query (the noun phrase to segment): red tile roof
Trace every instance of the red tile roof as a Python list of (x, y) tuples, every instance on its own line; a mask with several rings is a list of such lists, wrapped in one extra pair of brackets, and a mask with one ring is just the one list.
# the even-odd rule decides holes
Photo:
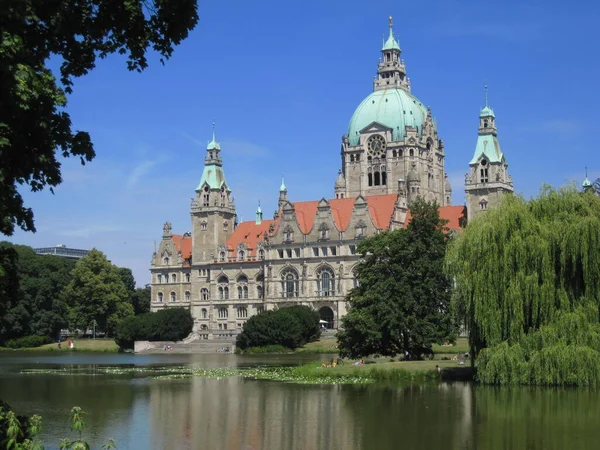
[(447, 206), (439, 208), (439, 213), (441, 218), (448, 220), (446, 227), (453, 230), (457, 230), (461, 228), (461, 224), (466, 220), (467, 211), (466, 206)]
[(314, 221), (318, 207), (319, 201), (310, 201), (306, 202), (297, 202), (293, 203), (299, 227), (303, 234), (307, 234), (311, 231)]
[(172, 240), (175, 246), (177, 252), (182, 254), (182, 258), (185, 260), (191, 258), (192, 248), (192, 240), (191, 236), (172, 235)]
[(354, 206), (355, 198), (347, 198), (343, 199), (333, 199), (329, 201), (334, 222), (339, 231), (345, 231), (349, 224), (351, 219)]
[(397, 198), (397, 194), (386, 194), (388, 195), (369, 196), (365, 197), (369, 208), (369, 212), (375, 226), (379, 229), (388, 229), (394, 212), (394, 208)]
[(231, 253), (227, 256), (232, 257), (237, 257), (237, 247), (242, 242), (246, 244), (248, 251), (248, 256), (256, 257), (256, 249), (258, 242), (262, 240), (265, 232), (268, 232), (270, 225), (275, 221), (271, 220), (265, 220), (260, 224), (258, 224), (254, 221), (241, 222), (235, 229), (227, 241), (227, 246)]

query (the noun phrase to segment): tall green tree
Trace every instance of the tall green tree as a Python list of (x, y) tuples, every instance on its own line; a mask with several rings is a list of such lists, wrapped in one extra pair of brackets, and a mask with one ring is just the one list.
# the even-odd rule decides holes
[[(518, 196), (507, 196), (497, 208), (472, 221), (463, 234), (453, 241), (449, 249), (447, 263), (449, 273), (456, 281), (453, 302), (456, 312), (469, 331), (469, 339), (473, 355), (479, 356), (478, 371), (482, 380), (490, 382), (516, 382), (542, 384), (560, 384), (567, 381), (561, 374), (576, 370), (569, 362), (576, 353), (585, 353), (587, 373), (579, 377), (584, 385), (591, 379), (600, 380), (600, 333), (600, 198), (591, 192), (581, 194), (573, 186), (556, 190), (546, 186), (539, 197), (528, 201)], [(586, 330), (586, 336), (568, 339), (574, 330)], [(552, 383), (543, 382), (542, 371), (552, 377)], [(574, 384), (570, 377), (567, 384)]]
[[(24, 205), (18, 186), (25, 185), (36, 192), (48, 185), (51, 189), (62, 182), (59, 157), (76, 156), (84, 164), (92, 160), (96, 154), (88, 132), (72, 129), (71, 118), (65, 110), (68, 95), (72, 92), (74, 79), (86, 74), (95, 67), (97, 59), (116, 53), (126, 56), (128, 70), (143, 71), (148, 65), (147, 52), (151, 50), (157, 54), (162, 63), (171, 56), (175, 46), (185, 39), (198, 22), (197, 0), (2, 0), (0, 7), (0, 232), (11, 236), (16, 225), (26, 231), (35, 231), (32, 209)], [(60, 84), (47, 64), (50, 60), (60, 62)]]
[(138, 288), (133, 292), (132, 297), (132, 304), (136, 315), (150, 312), (151, 296), (151, 289), (149, 285), (147, 285), (143, 288)]
[(7, 313), (18, 304), (20, 298), (18, 264), (18, 255), (14, 247), (9, 242), (0, 242), (0, 337), (0, 343), (15, 336), (12, 325), (7, 320)]
[(407, 351), (412, 358), (418, 358), (425, 354), (430, 354), (432, 343), (442, 343), (453, 339), (455, 329), (450, 311), (451, 285), (444, 271), (444, 258), (448, 239), (444, 220), (440, 218), (437, 204), (418, 200), (411, 207), (412, 218), (407, 228), (381, 233), (368, 238), (359, 244), (358, 251), (363, 257), (357, 269), (358, 286), (351, 291), (348, 297), (350, 308), (347, 315), (342, 320), (342, 329), (338, 334), (338, 344), (341, 354), (354, 357), (376, 354), (393, 356)]
[(134, 314), (133, 306), (129, 302), (129, 294), (121, 278), (118, 268), (110, 263), (102, 252), (92, 249), (87, 255), (78, 261), (71, 273), (72, 279), (62, 292), (69, 311), (69, 327), (76, 329), (87, 330), (95, 319), (97, 325), (97, 329), (105, 331), (112, 336), (119, 322), (124, 318)]

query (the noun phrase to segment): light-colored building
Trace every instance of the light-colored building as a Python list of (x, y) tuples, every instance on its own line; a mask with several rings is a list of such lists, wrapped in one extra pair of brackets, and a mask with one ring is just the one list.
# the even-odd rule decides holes
[(65, 244), (60, 244), (53, 247), (35, 248), (34, 252), (39, 255), (51, 255), (65, 257), (67, 258), (80, 259), (88, 254), (89, 250), (78, 249), (68, 248)]
[[(357, 108), (351, 118), (347, 132), (342, 139), (341, 164), (334, 186), (333, 198), (310, 201), (293, 201), (283, 180), (279, 191), (278, 212), (273, 219), (265, 220), (259, 205), (255, 220), (238, 223), (232, 193), (226, 180), (220, 146), (214, 135), (206, 150), (205, 166), (191, 203), (192, 231), (181, 235), (173, 235), (170, 223), (165, 223), (162, 240), (151, 261), (152, 311), (167, 307), (189, 307), (195, 320), (194, 333), (201, 338), (208, 339), (230, 336), (240, 329), (248, 318), (262, 311), (294, 304), (310, 305), (319, 311), (329, 328), (337, 328), (347, 309), (346, 295), (356, 285), (355, 270), (359, 260), (356, 249), (361, 239), (382, 231), (405, 227), (410, 219), (410, 204), (418, 197), (437, 202), (449, 228), (458, 229), (466, 223), (467, 213), (465, 206), (451, 206), (451, 187), (445, 171), (445, 149), (432, 114), (413, 94), (399, 45), (392, 31), (390, 19), (389, 37), (382, 48), (373, 90)], [(466, 186), (469, 204), (485, 199), (492, 204), (499, 187), (512, 188), (504, 157), (499, 151), (494, 120), (487, 120), (488, 106), (481, 111), (480, 133), (475, 156), (471, 162), (472, 173)], [(492, 167), (502, 167), (502, 184), (486, 188), (493, 178), (479, 178), (474, 165), (485, 166), (483, 157), (489, 154), (488, 145), (496, 145), (497, 152), (487, 160)], [(497, 172), (487, 172), (494, 178)]]

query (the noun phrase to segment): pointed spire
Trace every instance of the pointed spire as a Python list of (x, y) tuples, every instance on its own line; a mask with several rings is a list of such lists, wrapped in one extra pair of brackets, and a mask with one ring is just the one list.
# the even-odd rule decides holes
[(481, 109), (480, 114), (480, 118), (487, 117), (495, 117), (495, 115), (493, 109), (489, 106), (488, 99), (488, 87), (486, 84), (484, 88), (485, 90), (485, 107)]
[(586, 165), (585, 170), (585, 178), (582, 184), (584, 191), (586, 191), (592, 187), (592, 183), (591, 182), (588, 178), (588, 169)]
[(210, 150), (220, 150), (220, 145), (216, 140), (215, 126), (215, 122), (213, 119), (212, 130), (212, 141), (208, 143), (207, 149)]
[(393, 20), (392, 16), (389, 16), (389, 36), (386, 42), (383, 44), (382, 51), (389, 50), (395, 50), (399, 51), (401, 50), (399, 45), (394, 36), (393, 29)]
[(287, 188), (284, 181), (284, 177), (282, 173), (282, 180), (280, 188), (280, 192), (287, 192)]
[(263, 215), (262, 210), (260, 206), (260, 199), (258, 202), (258, 206), (256, 212), (256, 222), (254, 222), (258, 225), (260, 225), (262, 222)]

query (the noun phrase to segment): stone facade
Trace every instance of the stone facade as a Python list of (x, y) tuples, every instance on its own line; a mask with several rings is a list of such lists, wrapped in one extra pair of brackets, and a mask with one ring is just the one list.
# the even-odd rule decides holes
[[(334, 185), (334, 198), (311, 201), (290, 201), (284, 181), (279, 191), (278, 210), (273, 219), (264, 220), (259, 205), (255, 220), (237, 224), (235, 204), (224, 174), (220, 146), (214, 137), (207, 147), (204, 170), (190, 207), (192, 232), (174, 236), (168, 222), (164, 225), (162, 241), (153, 254), (151, 265), (152, 311), (167, 307), (189, 307), (195, 320), (194, 333), (200, 339), (230, 338), (239, 331), (248, 318), (263, 311), (296, 304), (308, 305), (318, 310), (327, 328), (337, 328), (348, 307), (345, 297), (356, 284), (355, 272), (359, 259), (356, 248), (361, 239), (380, 232), (405, 227), (410, 219), (410, 203), (419, 196), (439, 202), (441, 216), (447, 219), (449, 228), (458, 229), (466, 223), (467, 212), (465, 206), (451, 206), (451, 187), (444, 170), (445, 150), (430, 109), (425, 107), (412, 95), (400, 49), (390, 28), (390, 35), (383, 47), (373, 91), (358, 107), (342, 140), (342, 165)], [(485, 197), (488, 202), (495, 202), (494, 188), (512, 186), (502, 153), (487, 159), (493, 170), (489, 175), (501, 174), (498, 181), (466, 182), (467, 198), (474, 202)], [(496, 139), (494, 123), (493, 132), (488, 129), (493, 121), (481, 117), (480, 137)], [(472, 175), (485, 163), (477, 154), (471, 162)], [(488, 144), (480, 144), (487, 151)]]

